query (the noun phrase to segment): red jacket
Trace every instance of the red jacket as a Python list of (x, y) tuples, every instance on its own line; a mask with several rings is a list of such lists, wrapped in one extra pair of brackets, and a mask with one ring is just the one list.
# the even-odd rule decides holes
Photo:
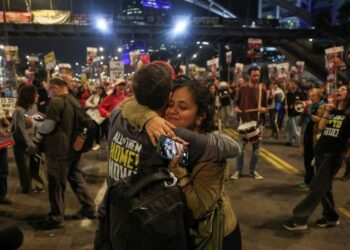
[(79, 101), (82, 108), (86, 108), (85, 107), (86, 102), (90, 95), (90, 92), (88, 90), (84, 90), (81, 96)]
[(112, 94), (103, 99), (101, 103), (98, 105), (98, 109), (101, 116), (103, 117), (107, 117), (108, 113), (111, 113), (112, 111), (125, 97), (124, 93), (114, 93), (116, 94)]

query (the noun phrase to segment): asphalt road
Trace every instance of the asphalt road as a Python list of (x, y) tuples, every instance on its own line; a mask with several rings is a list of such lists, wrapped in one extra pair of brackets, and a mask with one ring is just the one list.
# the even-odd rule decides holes
[[(349, 195), (350, 181), (344, 182), (337, 179), (334, 182), (334, 189), (335, 199), (340, 215), (341, 224), (334, 228), (320, 229), (311, 224), (322, 215), (319, 207), (311, 217), (309, 230), (301, 233), (292, 233), (282, 228), (282, 223), (290, 218), (292, 209), (305, 195), (308, 191), (300, 189), (297, 185), (303, 178), (302, 154), (298, 148), (284, 146), (284, 136), (279, 140), (264, 138), (262, 155), (259, 161), (258, 172), (264, 176), (264, 180), (255, 180), (247, 176), (241, 178), (235, 181), (229, 180), (226, 185), (226, 191), (231, 198), (234, 209), (238, 217), (242, 233), (243, 249), (265, 250), (278, 249), (292, 250), (309, 249), (340, 249), (349, 249), (350, 227), (350, 199)], [(15, 163), (10, 148), (10, 172), (8, 197), (15, 202), (11, 205), (0, 205), (0, 229), (12, 226), (19, 226), (24, 233), (24, 243), (20, 249), (46, 250), (67, 249), (91, 249), (98, 221), (92, 220), (72, 220), (70, 216), (79, 210), (79, 204), (69, 186), (66, 195), (66, 228), (47, 231), (37, 230), (37, 224), (49, 211), (47, 193), (29, 195), (21, 194)], [(95, 199), (98, 204), (105, 189), (104, 177), (107, 172), (107, 154), (105, 148), (98, 151), (92, 151), (84, 155), (81, 163), (84, 169), (91, 194)], [(229, 160), (230, 173), (234, 171), (235, 160)], [(235, 136), (235, 132), (231, 130), (224, 130), (228, 135)], [(246, 159), (245, 173), (248, 173), (247, 165), (250, 159)], [(344, 170), (342, 168), (337, 176), (341, 176)], [(248, 149), (247, 155), (249, 155), (250, 146)], [(267, 136), (270, 131), (266, 131)]]

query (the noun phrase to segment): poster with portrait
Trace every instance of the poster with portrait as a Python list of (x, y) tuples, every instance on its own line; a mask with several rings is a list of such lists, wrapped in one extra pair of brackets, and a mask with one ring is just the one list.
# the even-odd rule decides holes
[(241, 76), (242, 78), (243, 72), (244, 65), (241, 63), (236, 63), (235, 65), (235, 69), (234, 74), (236, 79), (240, 78)]
[(46, 70), (52, 70), (56, 65), (56, 60), (54, 51), (53, 51), (49, 52), (50, 53), (44, 55), (44, 59), (45, 65)]
[(261, 58), (262, 56), (261, 48), (262, 46), (262, 39), (249, 38), (248, 40), (247, 47), (247, 57), (248, 59), (252, 59)]
[(124, 79), (124, 66), (122, 62), (120, 61), (115, 61), (113, 60), (109, 62), (110, 72), (110, 80), (113, 82), (118, 79)]
[(19, 62), (18, 55), (18, 46), (5, 46), (4, 48), (6, 61), (9, 63), (17, 63)]
[(94, 47), (87, 47), (87, 64), (91, 64), (90, 65), (94, 63), (94, 62), (98, 62), (99, 60), (98, 56), (97, 58), (98, 49)]
[(186, 75), (187, 71), (186, 73), (186, 65), (181, 65), (183, 64), (179, 65), (179, 70), (178, 75)]
[(278, 72), (277, 68), (277, 64), (268, 64), (268, 77), (270, 80), (273, 79), (277, 79), (278, 73), (276, 72)]
[(207, 61), (207, 68), (209, 73), (209, 77), (211, 78), (215, 78), (219, 77), (219, 71), (218, 73), (219, 67), (219, 58), (214, 58), (212, 59)]
[(285, 80), (289, 79), (289, 63), (280, 63), (278, 64), (277, 65), (277, 80), (281, 81), (282, 82), (287, 81)]
[(58, 63), (59, 73), (62, 74), (71, 74), (71, 65), (68, 63), (60, 63), (59, 65)]
[(225, 57), (226, 61), (226, 64), (231, 64), (232, 60), (232, 51), (227, 51), (229, 52), (226, 52)]
[(134, 67), (136, 67), (137, 62), (139, 59), (141, 52), (140, 54), (140, 50), (134, 50), (136, 51), (131, 51), (129, 52), (130, 60), (130, 65)]
[(342, 46), (337, 46), (339, 47), (334, 47), (326, 49), (325, 52), (325, 62), (326, 68), (329, 72), (333, 72), (346, 69), (346, 65), (344, 61), (344, 47)]

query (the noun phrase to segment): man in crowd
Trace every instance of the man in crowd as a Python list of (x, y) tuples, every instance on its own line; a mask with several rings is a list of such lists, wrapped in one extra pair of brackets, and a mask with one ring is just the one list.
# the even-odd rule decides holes
[(289, 89), (286, 95), (285, 110), (286, 110), (287, 118), (286, 128), (287, 140), (286, 145), (289, 146), (293, 146), (294, 143), (299, 147), (301, 143), (300, 139), (301, 135), (301, 130), (299, 125), (298, 124), (297, 119), (300, 115), (300, 113), (296, 111), (295, 106), (296, 102), (303, 100), (303, 95), (299, 90), (297, 85), (295, 81), (291, 80), (289, 83)]
[[(67, 178), (82, 207), (80, 211), (74, 215), (74, 218), (80, 219), (85, 217), (91, 219), (95, 219), (95, 204), (87, 192), (86, 184), (81, 171), (78, 166), (79, 161), (81, 156), (81, 152), (77, 152), (72, 149), (71, 137), (74, 127), (74, 109), (80, 107), (79, 102), (70, 93), (66, 82), (59, 78), (54, 78), (49, 81), (48, 90), (52, 97), (47, 112), (45, 121), (41, 123), (34, 122), (37, 131), (34, 139), (34, 143), (41, 143), (43, 140), (42, 136), (45, 136), (44, 148), (47, 159), (48, 185), (49, 198), (51, 209), (46, 221), (42, 225), (43, 229), (61, 228), (65, 225), (64, 218), (65, 209), (64, 198)], [(32, 147), (26, 150), (30, 153), (36, 152)]]
[[(263, 130), (262, 119), (262, 115), (266, 112), (267, 94), (266, 90), (263, 88), (262, 84), (259, 84), (260, 76), (260, 69), (257, 67), (252, 67), (248, 70), (249, 80), (248, 84), (241, 86), (237, 93), (235, 97), (234, 104), (234, 109), (235, 113), (239, 113), (240, 115), (241, 122), (245, 123), (252, 121), (256, 121), (259, 126), (262, 135)], [(250, 176), (257, 180), (260, 180), (264, 178), (256, 170), (259, 156), (260, 152), (261, 142), (261, 135), (258, 140), (252, 144), (253, 150), (250, 162)], [(241, 154), (237, 159), (236, 171), (231, 177), (231, 179), (236, 179), (240, 178), (243, 169), (244, 161), (244, 146), (241, 138), (240, 142), (243, 149)], [(251, 109), (256, 110), (252, 112), (244, 112)]]

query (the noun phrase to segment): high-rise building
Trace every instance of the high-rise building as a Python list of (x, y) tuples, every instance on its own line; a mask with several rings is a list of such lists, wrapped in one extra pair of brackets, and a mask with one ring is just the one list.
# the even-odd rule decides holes
[[(291, 28), (297, 28), (301, 26), (307, 26), (308, 24), (296, 16), (286, 9), (277, 5), (274, 1), (268, 0), (259, 0), (258, 15), (259, 18), (275, 18), (280, 20), (280, 25)], [(300, 7), (307, 11), (308, 13), (313, 14), (323, 10), (330, 10), (334, 24), (336, 21), (336, 17), (339, 7), (343, 4), (345, 0), (285, 0), (284, 2)]]

